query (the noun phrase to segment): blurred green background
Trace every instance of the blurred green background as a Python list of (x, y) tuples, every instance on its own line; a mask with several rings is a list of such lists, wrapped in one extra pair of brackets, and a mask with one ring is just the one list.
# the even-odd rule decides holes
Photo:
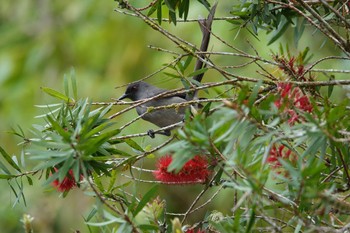
[[(39, 87), (46, 86), (62, 91), (64, 74), (69, 74), (72, 66), (75, 70), (80, 97), (89, 97), (96, 101), (108, 101), (121, 95), (124, 89), (115, 87), (140, 79), (155, 71), (173, 59), (172, 55), (150, 49), (146, 46), (152, 45), (171, 50), (179, 50), (175, 45), (147, 26), (139, 19), (114, 12), (117, 5), (113, 0), (105, 1), (88, 0), (82, 1), (69, 1), (23, 0), (21, 1), (2, 1), (0, 11), (0, 143), (10, 154), (19, 155), (22, 148), (16, 145), (21, 140), (7, 132), (20, 125), (28, 136), (31, 125), (42, 120), (33, 118), (41, 112), (34, 105), (52, 103), (53, 99), (42, 92)], [(58, 192), (46, 192), (40, 181), (34, 181), (34, 186), (26, 186), (25, 191), (27, 206), (22, 203), (12, 207), (15, 198), (5, 180), (0, 182), (0, 216), (0, 232), (22, 232), (21, 217), (25, 212), (34, 217), (34, 232), (72, 232), (76, 230), (87, 231), (83, 218), (87, 216), (93, 204), (93, 200), (85, 196), (81, 190), (75, 189), (65, 198), (60, 198)], [(235, 46), (247, 52), (254, 53), (247, 42), (248, 39), (264, 58), (271, 59), (271, 50), (277, 51), (280, 41), (288, 42), (292, 51), (298, 51), (293, 45), (291, 30), (278, 42), (267, 48), (266, 43), (267, 36), (262, 32), (258, 41), (243, 29), (237, 36), (237, 30), (230, 24), (224, 21), (214, 22), (213, 29), (215, 33)], [(180, 210), (175, 208), (180, 203), (184, 211), (202, 187), (166, 187), (167, 191), (160, 190), (169, 203), (169, 211)], [(339, 55), (332, 44), (322, 46), (325, 37), (308, 27), (304, 36), (299, 43), (300, 50), (310, 45), (311, 51), (316, 51), (313, 60), (328, 55)], [(197, 23), (180, 23), (175, 27), (164, 22), (163, 26), (168, 30), (198, 46), (201, 39), (201, 34)], [(159, 74), (150, 79), (150, 83), (165, 88), (181, 87), (181, 81)], [(244, 58), (227, 57), (211, 57), (214, 61), (221, 65), (237, 65), (245, 62)], [(204, 7), (193, 1), (189, 18), (205, 17), (207, 13)], [(227, 206), (232, 201), (232, 193), (223, 193), (221, 198), (216, 198), (212, 205)], [(338, 68), (343, 69), (349, 65), (344, 62), (330, 61), (322, 64), (316, 68)], [(142, 122), (131, 127), (126, 132), (144, 132), (155, 126)], [(214, 51), (233, 51), (223, 45), (217, 39), (212, 39), (210, 49)], [(247, 67), (234, 70), (237, 74), (254, 77), (261, 76), (252, 69)], [(217, 16), (229, 16), (230, 3), (219, 3)], [(154, 140), (146, 139), (136, 139), (143, 145), (156, 145), (166, 139), (161, 136)], [(134, 110), (115, 120), (121, 125), (137, 115)], [(217, 73), (210, 71), (205, 77), (204, 81), (215, 81), (222, 80)], [(337, 80), (346, 76), (336, 75)], [(120, 109), (115, 107), (113, 111)]]

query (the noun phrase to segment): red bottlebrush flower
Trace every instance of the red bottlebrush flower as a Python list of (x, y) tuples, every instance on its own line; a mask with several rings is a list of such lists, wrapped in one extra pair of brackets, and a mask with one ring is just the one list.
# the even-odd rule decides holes
[(287, 159), (291, 161), (295, 161), (296, 160), (295, 155), (291, 150), (287, 148), (283, 145), (280, 145), (277, 149), (275, 145), (273, 145), (270, 151), (270, 153), (267, 159), (267, 163), (269, 163), (274, 167), (272, 168), (277, 168), (281, 166), (281, 164), (278, 158)]
[(205, 231), (200, 229), (199, 228), (196, 232), (195, 229), (191, 228), (193, 229), (189, 229), (184, 232), (187, 233), (205, 233)]
[(197, 155), (193, 158), (187, 162), (185, 164), (181, 170), (177, 173), (172, 172), (168, 172), (168, 167), (172, 161), (172, 158), (169, 154), (160, 158), (157, 163), (157, 169), (153, 173), (156, 179), (164, 183), (169, 184), (188, 184), (203, 183), (209, 178), (210, 172), (208, 169), (208, 161), (204, 157)]
[(302, 65), (298, 66), (298, 68), (297, 73), (299, 77), (304, 73), (304, 67), (305, 66)]
[(288, 58), (290, 59), (283, 57), (275, 57), (275, 60), (280, 64), (279, 68), (285, 72), (288, 76), (295, 78), (299, 80), (306, 80), (304, 73), (305, 69), (303, 64), (296, 64), (298, 59), (297, 59), (294, 57)]
[(297, 107), (302, 110), (307, 112), (311, 112), (313, 108), (309, 101), (308, 97), (304, 95), (305, 96), (302, 96), (296, 99), (294, 103), (295, 103), (296, 107)]
[(295, 110), (291, 109), (293, 107), (306, 112), (311, 112), (313, 108), (310, 102), (308, 96), (304, 95), (300, 88), (296, 87), (292, 87), (292, 84), (288, 83), (279, 83), (277, 86), (277, 91), (280, 97), (280, 98), (275, 101), (274, 103), (277, 108), (281, 108), (284, 105), (286, 109), (283, 111), (290, 117), (288, 121), (290, 125), (293, 125), (299, 118), (299, 116)]
[(291, 126), (292, 125), (297, 121), (299, 117), (297, 113), (293, 110), (291, 109), (289, 109), (286, 111), (290, 117), (288, 120), (288, 122)]
[[(64, 192), (68, 191), (77, 186), (77, 183), (74, 178), (73, 171), (71, 170), (70, 169), (67, 175), (62, 181), (63, 182), (59, 182), (59, 180), (57, 179), (52, 182), (52, 185), (60, 192)], [(58, 169), (56, 168), (54, 168), (57, 173)], [(82, 179), (83, 177), (81, 176), (80, 178)]]
[(290, 83), (280, 83), (279, 85), (278, 83), (278, 88), (281, 93), (281, 97), (284, 98), (285, 98), (290, 95), (290, 93), (292, 89), (292, 84)]
[(289, 67), (291, 71), (294, 71), (294, 67), (295, 57), (291, 57), (289, 61), (288, 62)]

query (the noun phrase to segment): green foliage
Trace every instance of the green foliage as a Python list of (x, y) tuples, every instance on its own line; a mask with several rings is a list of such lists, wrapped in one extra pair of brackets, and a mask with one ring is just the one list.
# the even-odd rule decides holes
[[(186, 20), (189, 12), (191, 0), (158, 0), (153, 3), (152, 2), (153, 6), (149, 9), (148, 14), (148, 16), (152, 15), (155, 11), (156, 12), (158, 23), (161, 24), (162, 20), (163, 11), (164, 11), (163, 5), (166, 6), (169, 21), (176, 25), (177, 21), (177, 13), (179, 18), (184, 18), (182, 19)], [(209, 10), (210, 9), (210, 5), (208, 1), (206, 0), (198, 0), (201, 4)]]
[[(271, 34), (268, 44), (269, 45), (276, 41), (283, 35), (284, 35), (287, 29), (293, 27), (294, 29), (294, 43), (297, 45), (304, 32), (307, 23), (307, 19), (312, 20), (322, 18), (321, 27), (324, 21), (324, 24), (330, 23), (341, 27), (343, 18), (335, 13), (333, 9), (339, 9), (344, 7), (342, 1), (333, 1), (330, 3), (319, 1), (308, 3), (306, 5), (301, 1), (288, 2), (284, 1), (243, 0), (241, 0), (239, 4), (234, 5), (231, 14), (235, 16), (239, 17), (240, 21), (229, 21), (235, 25), (239, 25), (242, 27), (250, 26), (250, 32), (257, 36), (260, 30), (266, 31), (267, 34)], [(319, 14), (319, 18), (315, 15)]]
[[(130, 104), (122, 102), (94, 102), (89, 98), (78, 98), (74, 70), (63, 79), (63, 93), (55, 88), (41, 87), (42, 91), (55, 98), (58, 103), (38, 106), (46, 112), (38, 117), (41, 123), (34, 125), (27, 137), (21, 129), (13, 134), (22, 138), (23, 151), (20, 162), (0, 146), (0, 179), (5, 180), (15, 197), (14, 204), (27, 202), (24, 190), (26, 184), (33, 185), (33, 179), (46, 179), (41, 182), (44, 186), (51, 184), (66, 196), (72, 187), (78, 186), (97, 201), (85, 219), (91, 233), (95, 228), (102, 232), (185, 232), (204, 229), (214, 232), (245, 232), (266, 231), (285, 232), (346, 230), (350, 205), (347, 201), (350, 189), (349, 150), (350, 111), (348, 97), (336, 102), (332, 99), (338, 75), (326, 75), (334, 71), (321, 70), (330, 82), (319, 82), (315, 65), (329, 59), (348, 60), (348, 57), (326, 57), (311, 63), (313, 57), (309, 47), (297, 54), (288, 47), (281, 45), (279, 52), (272, 51), (273, 57), (269, 60), (261, 56), (258, 51), (253, 55), (240, 51), (218, 36), (219, 41), (238, 53), (207, 52), (212, 57), (198, 55), (196, 48), (187, 49), (188, 42), (178, 38), (163, 28), (155, 26), (148, 17), (155, 14), (160, 25), (163, 15), (168, 15), (169, 21), (176, 25), (179, 17), (187, 20), (192, 2), (188, 0), (177, 1), (157, 0), (142, 8), (132, 7), (128, 1), (119, 1), (120, 6), (140, 17), (150, 26), (159, 31), (184, 51), (171, 53), (178, 55), (172, 63), (166, 64), (164, 74), (173, 79), (182, 81), (184, 88), (175, 94), (186, 94), (191, 87), (203, 90), (209, 99), (194, 99), (192, 109), (187, 111), (183, 124), (178, 130), (172, 129), (174, 136), (161, 143), (145, 139), (147, 128), (141, 122), (138, 133), (129, 134), (128, 127), (139, 119), (130, 120), (121, 127), (126, 111), (138, 106), (139, 102), (114, 114), (114, 105)], [(347, 35), (343, 13), (335, 13), (333, 7), (345, 9), (340, 1), (334, 1), (332, 7), (323, 1), (309, 4), (298, 0), (289, 5), (283, 1), (256, 1), (243, 1), (235, 6), (231, 14), (240, 18), (230, 18), (229, 23), (243, 26), (250, 25), (253, 34), (257, 37), (260, 29), (272, 34), (266, 44), (270, 45), (285, 35), (289, 28), (294, 27), (294, 39), (296, 44), (305, 32), (306, 22), (310, 23), (328, 37), (347, 56), (350, 49), (342, 41)], [(185, 165), (198, 155), (208, 161), (205, 168), (210, 176), (203, 181), (191, 183), (178, 189), (187, 189), (192, 193), (198, 192), (190, 205), (185, 195), (173, 202), (161, 190), (164, 186), (161, 181), (154, 180), (152, 173), (161, 172), (174, 176), (183, 174)], [(222, 66), (212, 55), (228, 55), (250, 60), (239, 65)], [(258, 67), (253, 78), (237, 75), (235, 69), (251, 65)], [(191, 77), (212, 72), (217, 82), (200, 83)], [(171, 155), (171, 164), (156, 167), (155, 155)], [(202, 59), (205, 67), (192, 70), (193, 59)], [(182, 213), (174, 213), (171, 205), (186, 208)], [(329, 23), (340, 29), (338, 34), (329, 28)], [(210, 11), (208, 1), (198, 1)], [(29, 159), (35, 165), (24, 166)], [(194, 166), (184, 171), (191, 173)], [(158, 170), (149, 169), (150, 164)], [(147, 15), (139, 13), (146, 11)]]
[[(261, 29), (265, 30), (269, 33), (274, 32), (268, 44), (272, 43), (280, 37), (293, 22), (293, 18), (297, 17), (296, 12), (284, 7), (277, 7), (278, 5), (273, 3), (269, 3), (265, 1), (259, 1), (252, 0), (250, 1), (241, 1), (241, 3), (236, 5), (231, 12), (232, 15), (240, 17), (242, 24), (251, 26), (252, 32), (256, 35), (258, 35), (258, 30)], [(299, 38), (304, 31), (300, 30), (298, 36)], [(234, 22), (237, 23), (237, 21)]]

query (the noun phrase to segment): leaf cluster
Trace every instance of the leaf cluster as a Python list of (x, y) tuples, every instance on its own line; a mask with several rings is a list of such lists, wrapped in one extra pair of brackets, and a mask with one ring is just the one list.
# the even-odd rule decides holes
[(319, 30), (327, 35), (332, 34), (326, 31), (331, 30), (329, 25), (333, 25), (341, 31), (344, 24), (348, 24), (340, 9), (347, 8), (342, 1), (306, 1), (308, 2), (300, 1), (286, 1), (242, 0), (238, 4), (234, 5), (231, 14), (238, 17), (241, 20), (229, 20), (233, 24), (242, 27), (249, 27), (250, 32), (257, 37), (259, 31), (264, 31), (268, 34), (272, 34), (267, 44), (269, 45), (279, 39), (290, 28), (294, 28), (294, 42), (297, 44), (309, 22), (315, 20), (314, 24)]

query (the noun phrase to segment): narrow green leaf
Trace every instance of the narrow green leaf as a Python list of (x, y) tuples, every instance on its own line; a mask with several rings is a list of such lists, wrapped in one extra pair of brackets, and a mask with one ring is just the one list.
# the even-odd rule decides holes
[(91, 226), (95, 226), (100, 227), (108, 225), (114, 223), (124, 223), (124, 220), (120, 218), (114, 218), (116, 219), (107, 220), (109, 221), (95, 223), (89, 222), (85, 223)]
[(284, 17), (283, 17), (279, 25), (278, 26), (278, 27), (274, 32), (272, 36), (267, 45), (270, 45), (282, 36), (283, 34), (288, 28), (290, 24), (290, 22)]
[(260, 41), (259, 37), (257, 35), (257, 30), (256, 32), (257, 29), (256, 28), (252, 26), (253, 30), (254, 31), (249, 30), (249, 28), (247, 28), (247, 31), (258, 41)]
[(131, 157), (132, 155), (128, 153), (123, 150), (121, 150), (114, 148), (108, 148), (108, 152), (113, 155), (120, 155), (128, 157)]
[(0, 179), (9, 179), (15, 177), (14, 175), (2, 174), (0, 174)]
[(129, 146), (138, 151), (144, 152), (143, 148), (136, 143), (136, 142), (131, 139), (125, 139), (124, 142), (125, 140), (125, 144), (126, 142)]
[(179, 154), (175, 154), (173, 157), (173, 160), (168, 167), (168, 172), (172, 172), (175, 171), (175, 173), (179, 172), (186, 162), (190, 160), (193, 156), (191, 153), (187, 152), (188, 153), (181, 153), (182, 156), (176, 156)]
[(97, 151), (102, 144), (106, 142), (112, 137), (120, 133), (120, 129), (116, 129), (102, 134), (89, 140), (88, 141), (86, 145), (85, 143), (85, 153), (86, 155), (90, 155)]
[(158, 5), (161, 0), (157, 0), (152, 6), (147, 13), (147, 16), (150, 16), (157, 10), (158, 6)]
[(3, 170), (6, 174), (11, 175), (11, 173), (4, 164), (0, 161), (0, 169)]
[[(103, 214), (104, 215), (103, 218), (108, 220), (104, 222), (94, 223), (89, 222), (86, 224), (90, 225), (95, 226), (103, 226), (113, 223), (125, 223), (125, 220), (118, 217), (113, 216), (113, 215), (106, 211), (104, 211)], [(128, 231), (127, 231), (125, 232), (130, 232)]]
[[(10, 187), (16, 198), (17, 201), (19, 199), (19, 197), (16, 191), (10, 182), (8, 183)], [(16, 200), (14, 204), (15, 206), (16, 202)]]
[(181, 76), (170, 73), (166, 72), (164, 72), (164, 74), (170, 77), (178, 79), (179, 78), (181, 78)]
[(206, 7), (207, 10), (210, 11), (210, 3), (206, 0), (198, 0), (198, 2), (199, 2)]
[(59, 182), (62, 182), (67, 175), (72, 166), (74, 162), (74, 161), (73, 157), (68, 157), (64, 162), (62, 166), (63, 167), (60, 167), (58, 171), (59, 173)]
[(176, 13), (175, 12), (169, 10), (169, 19), (171, 23), (172, 21), (175, 26), (177, 22)]
[(188, 0), (183, 0), (183, 4), (184, 18), (185, 22), (187, 20), (189, 9), (190, 1)]
[(61, 108), (62, 104), (63, 103), (55, 103), (57, 104), (53, 104), (41, 105), (34, 105), (35, 107), (40, 108), (50, 108), (60, 106)]
[(77, 161), (76, 159), (73, 165), (72, 164), (73, 173), (75, 181), (79, 181), (80, 179), (80, 167), (78, 159)]
[(8, 163), (15, 169), (20, 172), (21, 172), (21, 170), (17, 164), (11, 159), (10, 155), (8, 155), (6, 151), (0, 146), (0, 152)]
[(54, 97), (65, 101), (65, 102), (69, 102), (70, 100), (70, 98), (63, 94), (53, 89), (46, 87), (41, 87), (42, 90), (48, 94)]
[(185, 78), (181, 78), (181, 82), (186, 90), (190, 89), (191, 87), (189, 80)]
[[(133, 183), (133, 181), (129, 181), (120, 185), (116, 186), (113, 187), (113, 190), (118, 189), (126, 188), (127, 187)], [(125, 199), (124, 195), (123, 198)]]
[(161, 25), (162, 21), (162, 2), (163, 1), (159, 0), (157, 6), (157, 17), (159, 25)]
[(164, 0), (165, 5), (166, 5), (169, 10), (170, 11), (176, 12), (175, 11), (175, 6), (176, 2), (171, 0)]
[(139, 203), (133, 212), (133, 216), (136, 216), (150, 200), (157, 192), (158, 188), (158, 186), (156, 185), (149, 189), (149, 190), (143, 197), (140, 201)]
[(46, 187), (47, 186), (57, 179), (58, 179), (59, 172), (58, 174), (58, 172), (54, 173), (51, 174), (50, 169), (48, 169), (49, 173), (49, 175), (45, 181), (43, 182), (42, 186)]
[(85, 138), (87, 139), (100, 132), (104, 130), (105, 129), (106, 129), (115, 124), (115, 122), (107, 122), (105, 123), (100, 125), (96, 127), (91, 130), (86, 134), (84, 135), (85, 134), (80, 135), (83, 137), (81, 138)]
[(115, 184), (115, 182), (117, 178), (117, 174), (118, 174), (116, 169), (114, 169), (113, 171), (112, 169), (111, 176), (109, 182), (108, 189), (107, 187), (107, 192), (111, 192)]
[(66, 142), (70, 142), (70, 136), (69, 132), (65, 131), (59, 124), (56, 120), (55, 120), (49, 115), (48, 114), (47, 118), (50, 123), (52, 127), (57, 133), (63, 137)]
[(113, 106), (113, 104), (110, 104), (102, 110), (100, 114), (100, 116), (101, 118), (107, 114), (111, 109)]
[(209, 68), (204, 68), (197, 70), (189, 74), (188, 77), (193, 77), (206, 72), (208, 69)]
[(40, 170), (48, 168), (51, 168), (65, 160), (66, 160), (66, 157), (58, 157), (60, 158), (51, 159), (42, 163), (41, 163), (36, 166), (35, 166), (33, 170)]
[(16, 183), (20, 192), (20, 196), (21, 196), (25, 207), (26, 206), (27, 206), (26, 200), (24, 194), (23, 189), (24, 185), (23, 187), (23, 181), (24, 180), (20, 179), (20, 183), (19, 184), (17, 180), (16, 179)]
[(184, 19), (186, 21), (188, 15), (189, 9), (189, 0), (183, 0), (182, 2), (180, 1), (179, 5), (178, 3), (179, 17)]
[(201, 112), (206, 114), (207, 116), (209, 113), (212, 102), (210, 102), (206, 104), (201, 110)]
[(251, 94), (249, 97), (249, 106), (253, 106), (254, 102), (256, 99), (258, 95), (260, 88), (262, 85), (262, 81), (260, 80), (259, 82), (255, 84)]
[(193, 61), (193, 56), (192, 55), (188, 55), (186, 60), (185, 61), (183, 65), (183, 69), (186, 70), (191, 63), (192, 59)]
[[(333, 85), (329, 85), (328, 88), (328, 97), (330, 97), (332, 95), (334, 87)], [(329, 80), (330, 81), (335, 80), (335, 76), (334, 75), (330, 75)]]
[(254, 207), (250, 207), (251, 209), (250, 213), (250, 217), (247, 228), (246, 229), (246, 233), (251, 232), (253, 225), (254, 227), (255, 219), (256, 216), (255, 215)]
[(86, 219), (84, 220), (87, 222), (91, 220), (95, 215), (97, 212), (97, 208), (93, 207), (93, 208), (90, 212)]
[(224, 170), (223, 168), (220, 168), (216, 175), (214, 180), (215, 182), (215, 183), (219, 184), (221, 182), (221, 178)]
[(105, 190), (103, 186), (102, 182), (99, 176), (95, 172), (91, 175), (93, 175), (94, 182), (97, 187), (101, 192), (105, 192)]
[(53, 114), (61, 110), (61, 107), (56, 109), (51, 110), (48, 112), (47, 113), (35, 116), (34, 118), (41, 118), (53, 115), (55, 115)]
[(72, 66), (70, 74), (71, 84), (73, 93), (73, 97), (75, 98), (76, 101), (78, 95), (77, 94), (77, 85), (75, 73), (75, 70)]
[(64, 80), (63, 80), (65, 95), (68, 96), (69, 96), (69, 89), (68, 82), (68, 78), (66, 74), (64, 74)]
[(159, 226), (155, 225), (147, 224), (140, 224), (142, 225), (138, 225), (138, 227), (141, 231), (142, 229), (142, 232), (159, 232)]
[(27, 180), (29, 185), (32, 186), (33, 184), (33, 183), (32, 179), (28, 176), (26, 176)]
[[(306, 19), (305, 18), (300, 21), (302, 22), (299, 22), (299, 18), (296, 18), (297, 22), (294, 30), (294, 42), (297, 48), (297, 46), (299, 41), (305, 29), (306, 21)], [(299, 25), (300, 27), (297, 26)]]

